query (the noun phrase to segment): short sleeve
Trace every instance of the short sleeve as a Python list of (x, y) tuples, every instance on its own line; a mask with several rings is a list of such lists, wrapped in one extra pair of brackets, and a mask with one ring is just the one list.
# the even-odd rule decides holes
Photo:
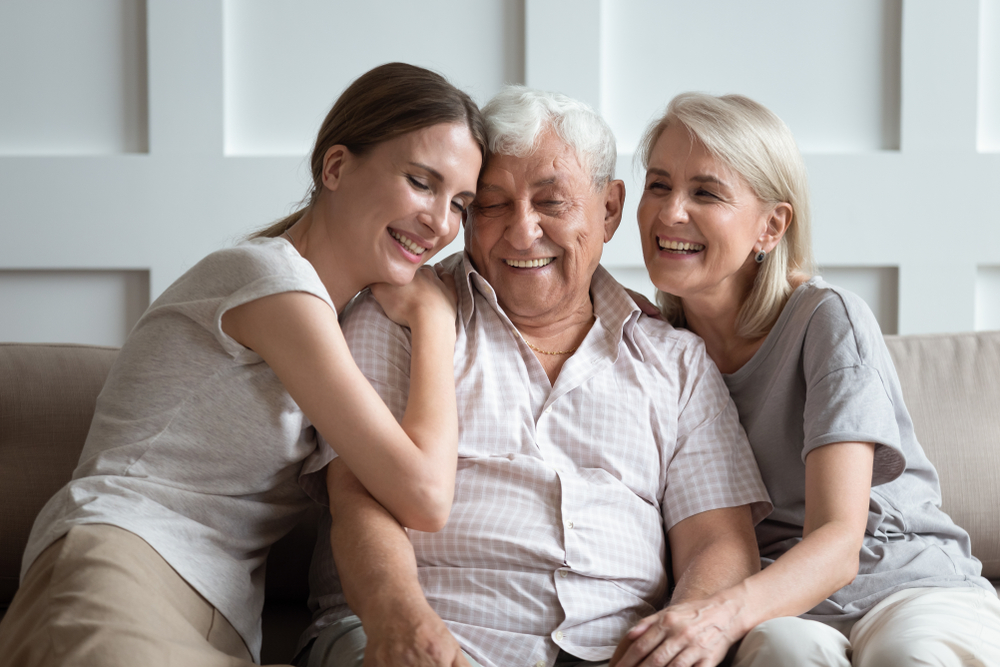
[(242, 363), (255, 363), (261, 360), (258, 355), (242, 345), (223, 331), (221, 322), (224, 314), (229, 310), (258, 299), (276, 294), (295, 291), (309, 293), (323, 300), (333, 309), (332, 303), (324, 290), (321, 294), (315, 287), (291, 276), (274, 275), (260, 278), (238, 290), (221, 301), (213, 316), (212, 332), (225, 351), (236, 361)]
[(744, 505), (751, 505), (754, 525), (770, 513), (772, 506), (747, 437), (739, 421), (739, 415), (717, 368), (709, 359), (702, 343), (698, 341), (679, 358), (683, 383), (680, 398), (676, 450), (667, 470), (667, 483), (662, 506), (667, 530), (685, 518), (707, 510)]
[(243, 346), (225, 333), (222, 328), (222, 318), (226, 312), (241, 305), (271, 295), (288, 292), (305, 292), (317, 297), (335, 311), (334, 306), (325, 286), (310, 262), (297, 253), (287, 242), (279, 239), (253, 239), (234, 247), (218, 251), (206, 257), (169, 288), (173, 310), (184, 314), (209, 331), (228, 356), (240, 364), (260, 363), (260, 356)]
[(905, 465), (895, 408), (886, 384), (884, 373), (878, 366), (876, 347), (884, 344), (873, 315), (864, 303), (846, 302), (838, 292), (832, 295), (819, 306), (810, 323), (805, 342), (804, 371), (806, 383), (806, 399), (804, 411), (804, 443), (802, 458), (818, 447), (840, 442), (872, 442), (876, 445), (872, 479), (872, 487), (891, 481), (903, 472)]

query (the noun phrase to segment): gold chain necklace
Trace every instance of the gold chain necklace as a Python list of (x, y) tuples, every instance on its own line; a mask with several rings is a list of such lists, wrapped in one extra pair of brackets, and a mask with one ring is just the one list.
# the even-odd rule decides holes
[(529, 348), (539, 353), (552, 356), (558, 356), (573, 354), (580, 346), (578, 345), (568, 350), (560, 351), (549, 351), (541, 349), (532, 344), (521, 335), (522, 339)]
[[(539, 353), (551, 356), (560, 356), (569, 355), (575, 352), (581, 346), (579, 344), (568, 350), (554, 351), (550, 351), (539, 348), (528, 341), (520, 330), (515, 327), (515, 329), (525, 344), (534, 351)], [(595, 320), (592, 315), (591, 323)]]

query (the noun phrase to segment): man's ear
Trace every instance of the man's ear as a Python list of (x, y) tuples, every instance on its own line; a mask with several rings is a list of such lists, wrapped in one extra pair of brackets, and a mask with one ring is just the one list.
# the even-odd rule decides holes
[(621, 180), (613, 180), (607, 186), (605, 195), (604, 242), (607, 243), (611, 240), (617, 229), (622, 219), (625, 196), (625, 183)]
[(774, 206), (769, 214), (765, 228), (758, 240), (761, 249), (767, 252), (771, 252), (787, 231), (791, 223), (793, 216), (793, 211), (792, 207), (789, 203), (783, 202)]
[(334, 191), (338, 189), (340, 181), (345, 171), (347, 165), (354, 157), (348, 148), (343, 145), (337, 144), (330, 147), (324, 155), (322, 173), (322, 182), (327, 189)]

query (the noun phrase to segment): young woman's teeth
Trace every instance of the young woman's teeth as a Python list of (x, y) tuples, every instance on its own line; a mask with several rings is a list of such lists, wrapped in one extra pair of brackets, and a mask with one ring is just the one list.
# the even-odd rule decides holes
[(686, 254), (698, 252), (704, 250), (705, 246), (701, 244), (684, 242), (670, 241), (662, 239), (658, 239), (659, 247), (664, 250)]
[(418, 245), (408, 238), (393, 230), (390, 230), (390, 234), (401, 244), (411, 252), (416, 255), (422, 255), (427, 249)]
[(526, 260), (504, 260), (508, 266), (515, 268), (536, 268), (545, 266), (554, 261), (554, 258), (550, 257), (549, 258)]

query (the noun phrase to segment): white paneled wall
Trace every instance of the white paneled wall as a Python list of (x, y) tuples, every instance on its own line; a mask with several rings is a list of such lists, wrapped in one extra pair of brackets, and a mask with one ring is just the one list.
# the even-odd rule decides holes
[(979, 34), (980, 48), (979, 69), (978, 149), (982, 152), (1000, 152), (1000, 0), (980, 0), (980, 25)]
[(976, 284), (976, 313), (975, 330), (1000, 330), (1000, 266), (985, 266), (979, 267)]
[(635, 148), (648, 121), (678, 93), (695, 90), (718, 94), (740, 92), (768, 106), (789, 125), (804, 153), (850, 153), (899, 148), (900, 52), (901, 1), (844, 0), (820, 3), (785, 0), (669, 2), (658, 0), (616, 0), (608, 3), (603, 38), (606, 66), (602, 98), (604, 113), (624, 150)]
[(54, 155), (58, 156), (139, 153), (147, 151), (146, 30), (145, 4), (139, 0), (47, 0), (39, 2), (3, 0), (0, 4), (0, 156)]
[(353, 3), (321, 1), (273, 2), (266, 0), (223, 0), (225, 153), (229, 155), (306, 155), (311, 149), (317, 129), (340, 92), (359, 74), (388, 61), (404, 61), (445, 73), (450, 80), (482, 103), (507, 82), (523, 79), (523, 4), (498, 0), (438, 0), (428, 3), (390, 2), (383, 0)]
[(318, 125), (340, 91), (359, 74), (382, 61), (403, 60), (439, 70), (483, 103), (505, 82), (521, 82), (578, 96), (601, 110), (619, 137), (619, 174), (628, 188), (626, 218), (605, 253), (605, 263), (624, 283), (652, 295), (643, 270), (634, 214), (641, 183), (631, 155), (645, 125), (675, 93), (690, 89), (748, 94), (769, 105), (790, 124), (806, 157), (813, 193), (816, 254), (824, 275), (868, 299), (886, 332), (908, 333), (1000, 327), (1000, 85), (1000, 0), (840, 0), (835, 3), (804, 3), (798, 0), (439, 0), (419, 5), (398, 0), (355, 2), (321, 0), (0, 0), (0, 339), (118, 344), (146, 304), (201, 257), (290, 211), (307, 191), (307, 153)]
[(0, 313), (17, 313), (25, 302), (33, 306), (29, 317), (5, 317), (3, 328), (6, 340), (40, 342), (71, 342), (96, 345), (120, 344), (149, 303), (149, 273), (143, 270), (89, 271), (60, 270), (18, 271), (2, 270), (0, 274)]

